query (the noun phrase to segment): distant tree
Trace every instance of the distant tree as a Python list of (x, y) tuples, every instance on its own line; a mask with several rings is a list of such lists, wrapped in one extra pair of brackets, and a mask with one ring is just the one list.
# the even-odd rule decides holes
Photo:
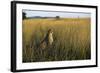
[(25, 19), (26, 19), (26, 13), (24, 11), (22, 14), (22, 18)]
[(60, 19), (60, 16), (56, 16), (56, 19)]

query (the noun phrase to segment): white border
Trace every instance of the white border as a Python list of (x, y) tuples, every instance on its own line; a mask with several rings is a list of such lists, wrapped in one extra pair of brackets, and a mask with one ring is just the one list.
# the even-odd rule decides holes
[[(96, 41), (95, 43), (96, 39), (95, 32), (96, 28), (95, 30), (96, 24), (96, 19), (95, 15), (96, 13), (95, 9), (91, 8), (85, 8), (73, 7), (69, 7), (65, 6), (67, 7), (53, 6), (37, 5), (33, 5), (21, 4), (17, 4), (17, 13), (16, 11), (17, 15), (16, 13), (17, 20), (16, 24), (17, 28), (17, 36), (16, 41), (17, 39), (16, 43), (17, 43), (16, 51), (17, 53), (16, 58), (17, 62), (16, 60), (17, 64), (16, 62), (17, 66), (16, 64), (17, 68), (17, 70), (28, 69), (32, 69), (45, 68), (60, 67), (66, 67), (79, 66), (94, 65), (96, 64), (95, 57), (96, 59), (96, 43), (95, 45)], [(51, 11), (49, 10), (54, 11), (63, 11), (78, 12), (87, 12), (91, 13), (91, 60), (85, 60), (69, 61), (61, 61), (57, 62), (59, 61), (51, 62), (37, 62), (33, 63), (35, 62), (29, 63), (22, 63), (22, 9), (38, 10), (47, 10)]]

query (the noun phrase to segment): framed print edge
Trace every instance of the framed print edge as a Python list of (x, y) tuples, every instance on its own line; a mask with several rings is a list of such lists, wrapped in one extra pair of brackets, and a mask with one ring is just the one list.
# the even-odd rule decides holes
[(11, 71), (14, 72), (16, 71), (16, 2), (12, 1), (11, 4)]
[[(11, 71), (14, 72), (18, 72), (29, 71), (33, 71), (48, 70), (63, 69), (69, 69), (78, 68), (82, 68), (97, 67), (98, 65), (98, 54), (97, 56), (98, 52), (98, 36), (97, 38), (98, 34), (98, 7), (96, 6), (82, 5), (67, 4), (62, 4), (50, 3), (36, 2), (32, 2), (18, 1), (12, 1), (11, 4)], [(17, 48), (16, 44), (18, 43), (16, 43), (17, 41), (16, 39), (17, 33), (16, 29), (17, 31), (16, 26), (17, 26), (16, 23), (17, 18), (16, 13), (16, 7), (17, 9), (16, 5), (19, 4), (31, 4), (40, 5), (44, 5), (59, 6), (64, 6), (75, 7), (73, 6), (77, 7), (94, 8), (96, 9), (96, 16), (95, 14), (96, 18), (96, 31), (95, 29), (96, 33), (95, 35), (96, 37), (96, 61), (95, 59), (96, 63), (95, 65), (91, 65), (79, 66), (65, 67), (59, 67), (45, 68), (31, 69), (25, 69), (17, 70), (16, 66), (17, 64), (16, 65), (17, 61), (16, 63), (17, 58), (16, 55), (17, 54), (16, 51), (17, 53), (16, 48), (17, 50), (16, 46)]]
[(96, 67), (98, 67), (98, 6), (95, 7), (96, 11), (96, 35), (95, 33), (96, 37)]

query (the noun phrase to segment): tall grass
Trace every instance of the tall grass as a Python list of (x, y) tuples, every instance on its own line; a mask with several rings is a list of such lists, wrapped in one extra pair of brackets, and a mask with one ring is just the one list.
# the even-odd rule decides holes
[[(71, 60), (83, 60), (90, 59), (91, 57), (91, 47), (90, 43), (91, 45), (90, 30), (90, 18), (66, 18), (64, 19), (27, 19), (23, 20), (22, 28), (23, 32), (23, 52), (22, 50), (23, 58), (23, 62), (33, 62), (50, 61), (54, 61)], [(53, 33), (54, 41), (52, 46), (48, 47), (44, 50), (40, 49), (37, 48), (37, 46), (40, 42), (45, 36), (48, 30), (49, 29), (53, 29)]]

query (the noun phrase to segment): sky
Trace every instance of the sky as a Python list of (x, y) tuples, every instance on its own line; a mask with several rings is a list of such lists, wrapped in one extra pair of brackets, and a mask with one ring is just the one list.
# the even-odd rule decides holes
[(63, 12), (59, 11), (61, 12), (51, 11), (41, 11), (37, 10), (39, 11), (35, 10), (23, 10), (23, 12), (25, 12), (27, 17), (41, 16), (42, 17), (54, 17), (59, 16), (63, 18), (87, 18), (91, 17), (91, 14), (90, 13), (76, 12)]

